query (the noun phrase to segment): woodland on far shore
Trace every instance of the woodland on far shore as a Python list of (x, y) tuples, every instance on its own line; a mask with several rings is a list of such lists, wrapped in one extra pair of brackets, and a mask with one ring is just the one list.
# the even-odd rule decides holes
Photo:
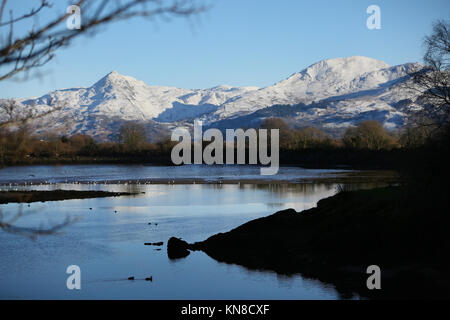
[[(430, 137), (433, 129), (426, 127), (406, 127), (395, 132), (386, 130), (378, 121), (365, 121), (347, 129), (342, 137), (335, 138), (320, 129), (313, 127), (293, 128), (288, 126), (284, 120), (279, 118), (268, 118), (261, 123), (261, 128), (280, 130), (280, 164), (297, 165), (303, 165), (309, 167), (322, 167), (345, 166), (361, 168), (385, 168), (394, 169), (406, 157), (423, 148)], [(140, 123), (129, 122), (122, 126), (116, 142), (98, 142), (88, 135), (78, 134), (71, 136), (61, 135), (56, 133), (39, 136), (31, 134), (25, 122), (13, 131), (4, 126), (0, 126), (0, 166), (32, 164), (75, 163), (150, 163), (171, 165), (171, 150), (176, 143), (167, 138), (158, 142), (150, 143), (144, 127)], [(208, 142), (204, 141), (205, 147)]]

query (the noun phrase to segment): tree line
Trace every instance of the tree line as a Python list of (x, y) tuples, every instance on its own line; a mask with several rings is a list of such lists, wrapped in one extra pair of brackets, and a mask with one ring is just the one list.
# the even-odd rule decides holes
[[(0, 164), (5, 165), (33, 163), (62, 160), (67, 162), (80, 160), (89, 161), (104, 160), (137, 162), (149, 162), (153, 160), (169, 164), (172, 147), (176, 144), (167, 137), (156, 143), (149, 143), (144, 124), (129, 122), (121, 126), (117, 142), (98, 142), (88, 135), (78, 134), (69, 137), (65, 135), (50, 134), (39, 136), (31, 134), (26, 124), (14, 129), (6, 127), (0, 127)], [(371, 120), (362, 122), (347, 129), (342, 137), (333, 137), (321, 129), (314, 127), (291, 128), (281, 118), (269, 118), (262, 121), (260, 127), (266, 129), (280, 129), (280, 155), (290, 155), (292, 163), (301, 158), (297, 156), (306, 151), (311, 152), (345, 152), (355, 154), (369, 152), (373, 153), (415, 149), (422, 147), (430, 140), (432, 130), (422, 127), (407, 127), (394, 132), (386, 130), (379, 122)]]

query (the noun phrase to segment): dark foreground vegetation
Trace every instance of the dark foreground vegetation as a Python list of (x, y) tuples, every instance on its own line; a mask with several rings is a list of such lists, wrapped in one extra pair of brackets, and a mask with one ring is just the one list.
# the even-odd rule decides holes
[(87, 199), (91, 198), (112, 197), (134, 195), (134, 193), (118, 192), (96, 191), (88, 191), (66, 190), (39, 191), (35, 190), (31, 190), (29, 191), (0, 191), (0, 204), (15, 203), (29, 203), (36, 202), (55, 201), (75, 199)]

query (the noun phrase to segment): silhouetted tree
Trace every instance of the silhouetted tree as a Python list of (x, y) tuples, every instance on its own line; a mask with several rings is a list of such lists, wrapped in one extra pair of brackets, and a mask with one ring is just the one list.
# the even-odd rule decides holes
[[(443, 199), (448, 199), (448, 180), (450, 176), (450, 168), (448, 164), (450, 160), (450, 21), (438, 20), (433, 25), (433, 30), (431, 34), (425, 37), (423, 44), (425, 48), (425, 53), (424, 57), (425, 67), (411, 72), (412, 83), (407, 87), (419, 93), (419, 97), (416, 102), (420, 105), (420, 109), (409, 110), (410, 121), (416, 128), (406, 129), (406, 145), (419, 142), (423, 145), (416, 150), (416, 154), (405, 165), (403, 169), (410, 180), (411, 188), (432, 195), (436, 198), (440, 193)], [(404, 146), (405, 141), (401, 141)]]
[(401, 131), (399, 138), (399, 143), (401, 147), (410, 149), (417, 148), (422, 146), (426, 143), (432, 132), (432, 128), (428, 126), (424, 126), (406, 125)]
[(449, 125), (450, 119), (450, 21), (439, 20), (433, 24), (433, 31), (431, 35), (425, 37), (424, 44), (426, 51), (424, 58), (425, 68), (413, 67), (410, 73), (412, 80), (412, 84), (406, 86), (411, 89), (419, 93), (419, 97), (417, 101), (421, 107), (419, 110), (410, 110), (410, 116), (411, 120), (421, 126), (427, 126), (439, 128)]

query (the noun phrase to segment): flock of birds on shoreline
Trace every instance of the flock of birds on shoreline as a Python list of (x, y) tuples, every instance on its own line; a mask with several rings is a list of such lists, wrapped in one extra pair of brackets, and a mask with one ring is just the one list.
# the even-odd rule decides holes
[[(6, 182), (0, 183), (0, 191), (9, 191), (7, 190), (2, 190), (1, 187), (17, 187), (40, 186), (47, 186), (64, 184), (79, 185), (142, 185), (163, 184), (167, 184), (171, 185), (178, 184), (175, 180), (130, 180), (126, 181), (122, 180), (114, 180), (92, 181), (51, 181), (46, 180), (42, 181), (34, 181)], [(214, 183), (221, 184), (224, 182), (219, 178), (219, 180), (215, 180), (214, 179)], [(213, 181), (204, 180), (203, 183), (213, 182)], [(179, 183), (181, 184), (187, 184), (185, 180)], [(192, 184), (196, 184), (196, 180), (192, 180)], [(19, 191), (19, 189), (10, 189), (8, 190)], [(237, 184), (241, 184), (238, 181)]]

